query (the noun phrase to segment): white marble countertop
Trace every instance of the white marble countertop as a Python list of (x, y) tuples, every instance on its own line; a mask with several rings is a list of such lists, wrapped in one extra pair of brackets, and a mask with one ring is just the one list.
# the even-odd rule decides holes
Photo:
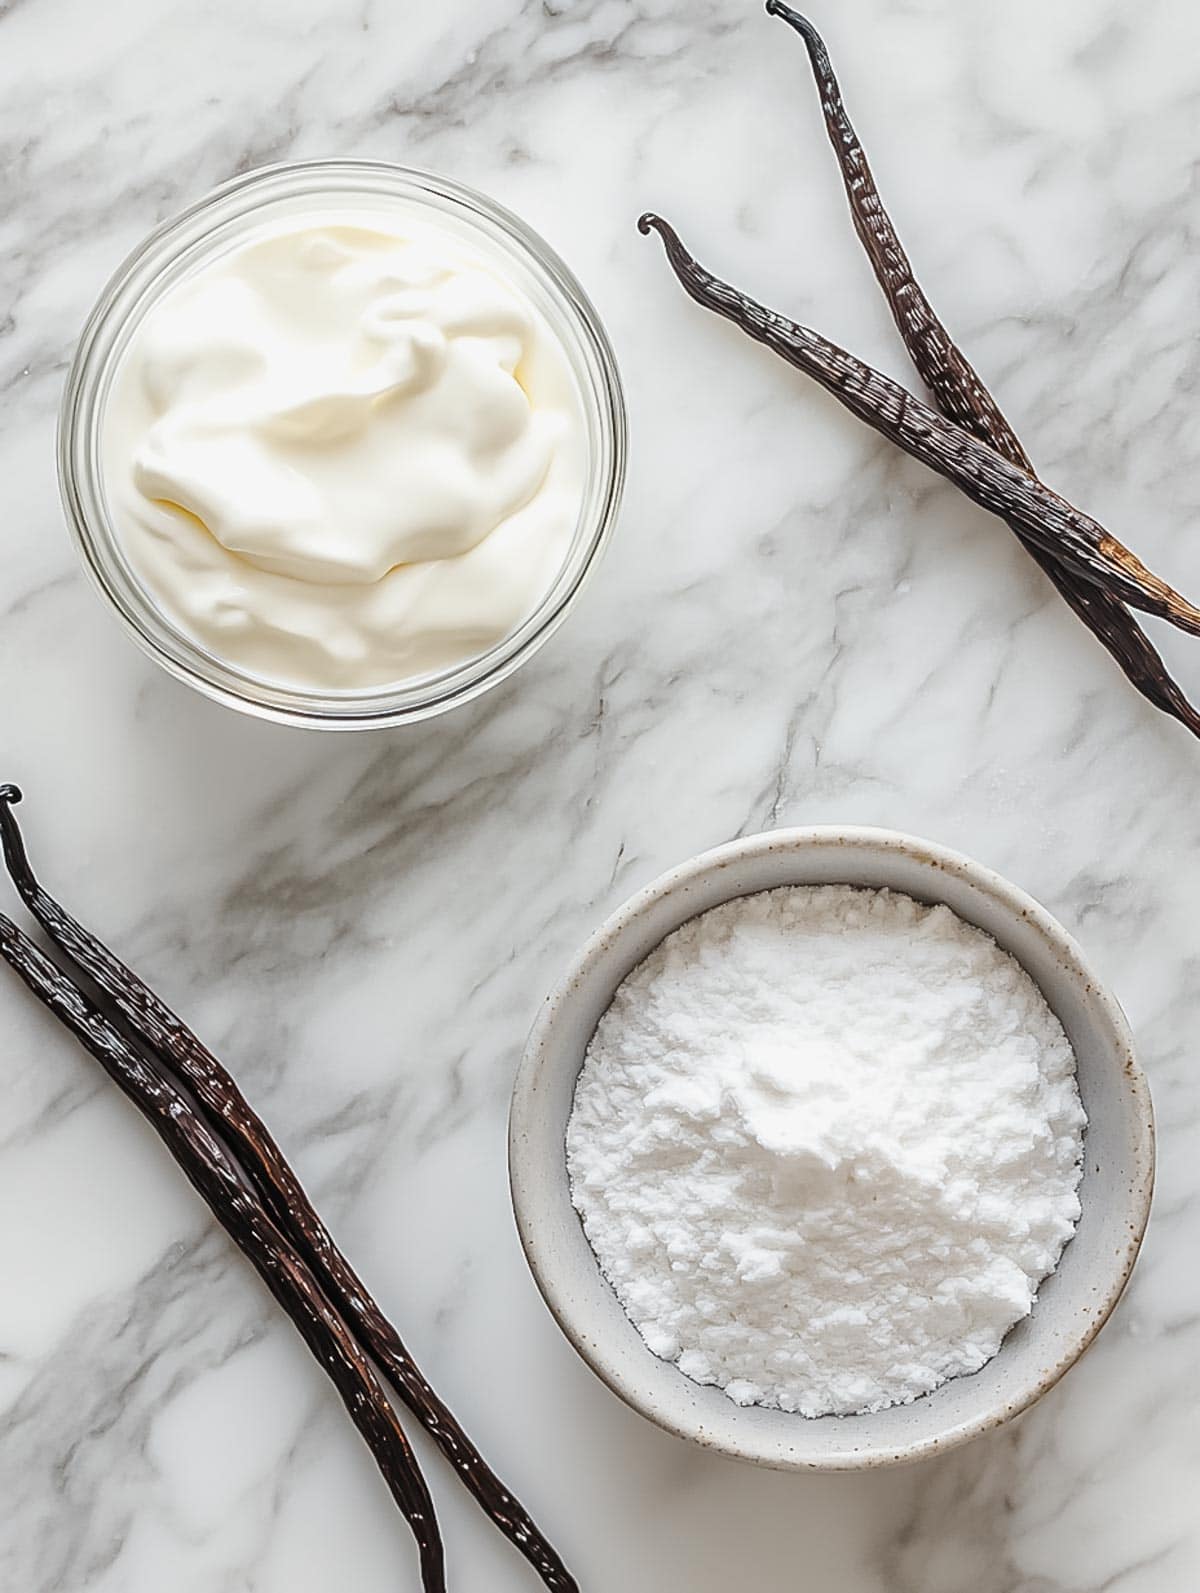
[[(587, 1593), (1189, 1593), (1199, 1585), (1200, 1343), (1196, 888), (1200, 883), (1200, 747), (1135, 696), (1002, 527), (860, 427), (796, 374), (687, 303), (634, 218), (651, 204), (676, 220), (708, 264), (912, 381), (851, 229), (798, 42), (749, 0), (240, 0), (0, 0), (0, 774), (25, 786), (28, 841), (45, 877), (211, 1039), (272, 1123), (335, 1229), (450, 1402), (561, 1547)], [(691, 1450), (628, 1412), (578, 1362), (544, 1310), (521, 1260), (506, 1196), (505, 1117), (514, 1064), (536, 1003), (577, 943), (627, 893), (696, 849), (760, 828), (809, 821), (873, 822), (920, 832), (973, 853), (1032, 891), (1074, 931), (1129, 1010), (1151, 1078), (1162, 1132), (1156, 1213), (1132, 1289), (1091, 1356), (1022, 1422), (932, 1464), (873, 1475), (808, 1479), (755, 1471)], [(606, 563), (568, 624), (529, 667), (481, 703), (409, 732), (347, 737), (274, 730), (210, 705), (160, 673), (126, 641), (82, 577), (62, 525), (53, 470), (54, 415), (74, 337), (103, 280), (148, 227), (228, 175), (280, 157), (391, 157), (452, 172), (522, 211), (575, 265), (609, 324), (627, 382), (634, 442), (627, 505)], [(417, 1586), (410, 1540), (358, 1440), (294, 1334), (131, 1110), (7, 977), (0, 987), (0, 1586), (12, 1593), (373, 1593)], [(816, 6), (882, 185), (932, 296), (992, 384), (1047, 478), (1101, 516), (1182, 589), (1200, 593), (1199, 9), (1183, 0), (1124, 7), (1087, 0), (821, 0)], [(535, 1579), (432, 1461), (456, 1590), (530, 1590)], [(1167, 639), (1182, 680), (1200, 693), (1200, 642)]]

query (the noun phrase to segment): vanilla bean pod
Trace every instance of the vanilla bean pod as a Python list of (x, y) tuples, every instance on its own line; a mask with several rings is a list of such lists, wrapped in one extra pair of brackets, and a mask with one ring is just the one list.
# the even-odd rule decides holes
[(397, 1332), (338, 1247), (271, 1133), (221, 1063), (171, 1009), (130, 969), (43, 889), (32, 870), (12, 806), (22, 798), (15, 785), (0, 786), (0, 840), (7, 869), (23, 901), (51, 939), (108, 998), (120, 1019), (149, 1050), (188, 1087), (215, 1130), (225, 1137), (271, 1216), (315, 1271), (321, 1285), (406, 1405), (425, 1428), (494, 1524), (529, 1561), (551, 1593), (578, 1593), (578, 1584), (522, 1505), (487, 1464), (456, 1418), (423, 1377)]
[[(909, 259), (881, 197), (860, 139), (849, 117), (824, 40), (812, 23), (781, 0), (767, 0), (766, 11), (788, 23), (803, 39), (819, 93), (827, 133), (839, 165), (854, 226), (891, 309), (894, 321), (918, 372), (942, 413), (1030, 474), (1035, 474), (1030, 458), (996, 400), (937, 315), (916, 278)], [(1200, 737), (1200, 715), (1171, 676), (1157, 649), (1125, 605), (1076, 573), (1010, 521), (1010, 527), (1065, 600), (1117, 662), (1136, 689), (1154, 705)]]
[(78, 987), (7, 918), (0, 914), (0, 954), (36, 996), (77, 1039), (146, 1118), (222, 1227), (250, 1262), (294, 1324), (335, 1388), (412, 1530), (418, 1546), (425, 1593), (446, 1593), (443, 1550), (431, 1497), (399, 1421), (367, 1357), (319, 1287), (310, 1268), (270, 1218), (224, 1145), (173, 1080), (141, 1054)]
[(1200, 635), (1200, 611), (1147, 568), (1098, 522), (977, 438), (951, 422), (899, 384), (818, 333), (767, 308), (700, 266), (665, 219), (648, 212), (639, 219), (639, 230), (661, 236), (669, 262), (685, 291), (698, 303), (720, 315), (810, 377), (868, 425), (960, 489), (973, 502), (1020, 527), (1030, 538), (1091, 582), (1137, 608), (1166, 619), (1188, 634)]

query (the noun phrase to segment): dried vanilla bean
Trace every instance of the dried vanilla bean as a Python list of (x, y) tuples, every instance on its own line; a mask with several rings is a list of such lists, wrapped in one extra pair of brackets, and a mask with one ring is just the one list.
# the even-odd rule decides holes
[(397, 1417), (367, 1357), (322, 1292), (308, 1265), (271, 1219), (221, 1141), (174, 1081), (142, 1055), (74, 983), (7, 918), (0, 914), (0, 954), (36, 996), (80, 1042), (146, 1118), (222, 1227), (250, 1262), (294, 1324), (335, 1388), (412, 1530), (418, 1546), (425, 1593), (446, 1593), (442, 1542), (431, 1497)]
[(1135, 607), (1166, 619), (1188, 634), (1200, 635), (1200, 611), (1147, 568), (1098, 522), (977, 438), (949, 421), (899, 384), (818, 333), (763, 306), (700, 266), (665, 219), (648, 212), (639, 219), (639, 231), (660, 234), (671, 266), (684, 289), (697, 303), (719, 314), (809, 376), (864, 422), (960, 489), (973, 502), (1015, 525), (1086, 579)]
[[(937, 315), (921, 287), (878, 190), (864, 149), (846, 110), (824, 40), (810, 21), (780, 0), (767, 0), (767, 12), (786, 21), (803, 39), (820, 96), (826, 128), (840, 168), (853, 222), (913, 363), (942, 413), (1030, 474), (1035, 474), (1029, 456), (986, 385)], [(1200, 736), (1200, 715), (1171, 676), (1157, 649), (1124, 604), (1076, 574), (1010, 521), (1010, 527), (1066, 601), (1118, 663), (1135, 688), (1155, 706), (1183, 723), (1194, 735)]]
[(578, 1584), (527, 1511), (493, 1471), (455, 1417), (425, 1379), (391, 1323), (337, 1245), (271, 1133), (222, 1064), (170, 1008), (143, 981), (45, 891), (33, 873), (12, 807), (22, 797), (15, 785), (0, 786), (0, 840), (7, 869), (28, 909), (54, 942), (110, 1001), (117, 1016), (144, 1046), (192, 1092), (214, 1130), (226, 1139), (273, 1219), (313, 1269), (325, 1291), (411, 1412), (417, 1417), (494, 1524), (528, 1560), (551, 1593), (578, 1593)]

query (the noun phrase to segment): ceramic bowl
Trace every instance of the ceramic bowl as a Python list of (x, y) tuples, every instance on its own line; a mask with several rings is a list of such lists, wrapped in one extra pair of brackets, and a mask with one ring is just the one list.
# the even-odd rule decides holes
[[(979, 863), (930, 843), (885, 830), (818, 828), (777, 831), (721, 846), (674, 869), (628, 901), (587, 942), (536, 1018), (516, 1079), (510, 1122), (510, 1179), (518, 1229), (531, 1270), (559, 1326), (592, 1370), (627, 1403), (666, 1430), (734, 1457), (782, 1469), (850, 1470), (906, 1461), (938, 1453), (998, 1426), (1029, 1407), (1079, 1359), (1106, 1321), (1130, 1276), (1147, 1221), (1153, 1184), (1154, 1130), (1148, 1090), (1122, 1009), (1094, 978), (1073, 938), (1028, 895)], [(565, 1132), (585, 1048), (620, 982), (662, 939), (690, 918), (738, 896), (780, 886), (829, 883), (891, 888), (930, 903), (939, 902), (992, 935), (1033, 977), (1066, 1030), (1077, 1056), (1079, 1089), (1088, 1118), (1079, 1225), (1055, 1272), (1042, 1283), (1032, 1313), (1010, 1332), (997, 1355), (976, 1374), (952, 1380), (914, 1402), (872, 1414), (812, 1418), (759, 1407), (738, 1407), (716, 1388), (698, 1385), (648, 1350), (602, 1275), (570, 1199), (565, 1157)]]

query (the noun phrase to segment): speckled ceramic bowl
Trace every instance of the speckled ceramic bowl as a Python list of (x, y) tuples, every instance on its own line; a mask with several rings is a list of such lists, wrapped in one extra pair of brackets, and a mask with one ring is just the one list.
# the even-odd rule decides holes
[[(1131, 1273), (1148, 1217), (1153, 1182), (1154, 1139), (1151, 1103), (1126, 1020), (1116, 1001), (1097, 984), (1072, 938), (1030, 897), (977, 862), (929, 843), (884, 830), (824, 828), (782, 830), (719, 847), (669, 872), (620, 908), (586, 944), (537, 1017), (516, 1079), (510, 1124), (510, 1176), (517, 1223), (530, 1268), (554, 1316), (585, 1362), (626, 1402), (665, 1429), (734, 1457), (784, 1469), (846, 1470), (878, 1466), (933, 1455), (1000, 1425), (1038, 1400), (1084, 1352), (1111, 1313)], [(964, 919), (986, 930), (1029, 971), (1063, 1024), (1077, 1055), (1079, 1087), (1088, 1117), (1079, 1227), (1055, 1271), (1042, 1285), (1032, 1314), (1011, 1331), (994, 1359), (973, 1376), (956, 1379), (910, 1404), (867, 1415), (813, 1419), (768, 1409), (738, 1407), (715, 1388), (696, 1385), (646, 1348), (602, 1275), (571, 1203), (565, 1161), (565, 1130), (586, 1045), (620, 982), (664, 937), (690, 918), (734, 897), (778, 886), (830, 883), (892, 888), (928, 902), (944, 902)]]

